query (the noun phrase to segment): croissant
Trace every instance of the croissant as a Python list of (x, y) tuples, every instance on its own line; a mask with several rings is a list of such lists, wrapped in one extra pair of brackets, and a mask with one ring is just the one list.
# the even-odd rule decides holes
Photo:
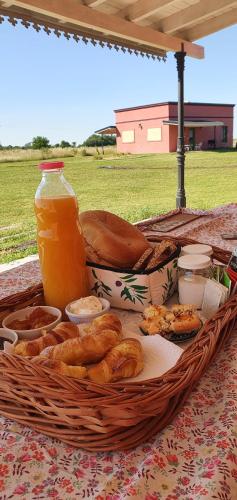
[(122, 378), (134, 377), (140, 373), (144, 366), (142, 346), (138, 340), (131, 338), (125, 339), (116, 346), (112, 348), (101, 362), (88, 369), (88, 378), (92, 381), (101, 384), (117, 381)]
[(39, 355), (42, 350), (49, 346), (56, 345), (61, 343), (68, 339), (71, 339), (79, 336), (79, 330), (78, 326), (73, 323), (69, 322), (62, 322), (57, 325), (54, 329), (47, 333), (44, 331), (42, 336), (34, 340), (28, 341), (24, 341), (16, 345), (14, 350), (15, 354), (23, 356), (35, 356)]
[(76, 338), (68, 340), (52, 348), (48, 353), (48, 358), (56, 360), (54, 359), (60, 360), (67, 364), (72, 365), (95, 362), (101, 360), (110, 349), (119, 343), (119, 336), (115, 331), (107, 329), (103, 331), (98, 335), (92, 335), (94, 334), (87, 335), (82, 338)]
[(119, 336), (120, 339), (122, 336), (122, 326), (121, 322), (117, 316), (118, 315), (116, 315), (112, 313), (107, 313), (94, 319), (90, 325), (84, 328), (85, 332), (89, 334), (99, 334), (105, 330), (107, 329), (115, 331)]
[(66, 375), (67, 376), (76, 378), (81, 379), (85, 378), (87, 375), (87, 370), (85, 367), (81, 366), (69, 366), (67, 365), (63, 362), (59, 360), (53, 360), (46, 358), (42, 356), (38, 356), (35, 358), (33, 358), (34, 363), (40, 364), (41, 366), (52, 369), (58, 373), (62, 375)]

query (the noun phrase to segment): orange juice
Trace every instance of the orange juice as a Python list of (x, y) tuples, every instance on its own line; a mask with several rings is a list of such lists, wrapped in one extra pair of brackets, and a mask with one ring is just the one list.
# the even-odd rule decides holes
[(46, 304), (57, 307), (63, 310), (68, 303), (73, 300), (88, 295), (87, 275), (86, 270), (84, 244), (79, 222), (77, 201), (75, 196), (66, 195), (57, 197), (36, 197), (35, 202), (35, 212), (37, 220), (38, 234), (38, 247), (43, 283), (45, 299)]

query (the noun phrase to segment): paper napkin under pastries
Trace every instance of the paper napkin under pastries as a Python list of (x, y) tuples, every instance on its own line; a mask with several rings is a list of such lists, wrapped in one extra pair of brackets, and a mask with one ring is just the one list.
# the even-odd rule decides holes
[(131, 332), (124, 330), (124, 337), (135, 338), (141, 342), (144, 353), (144, 368), (142, 372), (136, 377), (125, 379), (124, 378), (124, 382), (129, 381), (142, 381), (158, 377), (164, 374), (176, 364), (181, 355), (184, 351), (181, 348), (165, 339), (159, 335), (148, 336), (144, 336)]

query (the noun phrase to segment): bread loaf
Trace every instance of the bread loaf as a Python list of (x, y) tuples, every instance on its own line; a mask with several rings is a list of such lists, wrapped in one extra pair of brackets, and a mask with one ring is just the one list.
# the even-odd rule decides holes
[(134, 226), (116, 215), (109, 212), (97, 210), (92, 210), (80, 213), (80, 220), (85, 240), (86, 251), (88, 256), (88, 260), (98, 263), (101, 261), (108, 263), (111, 267), (124, 268), (132, 268), (146, 249), (151, 246), (142, 233)]

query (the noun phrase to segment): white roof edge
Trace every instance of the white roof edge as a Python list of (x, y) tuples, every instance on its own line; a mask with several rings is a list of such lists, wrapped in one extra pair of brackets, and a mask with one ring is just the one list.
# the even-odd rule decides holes
[[(220, 121), (201, 121), (203, 120), (198, 121), (184, 120), (184, 126), (189, 127), (195, 128), (196, 127), (208, 127), (219, 126), (223, 126), (225, 125), (224, 122)], [(167, 120), (163, 120), (163, 124), (177, 126), (178, 124), (178, 122), (177, 121)]]

